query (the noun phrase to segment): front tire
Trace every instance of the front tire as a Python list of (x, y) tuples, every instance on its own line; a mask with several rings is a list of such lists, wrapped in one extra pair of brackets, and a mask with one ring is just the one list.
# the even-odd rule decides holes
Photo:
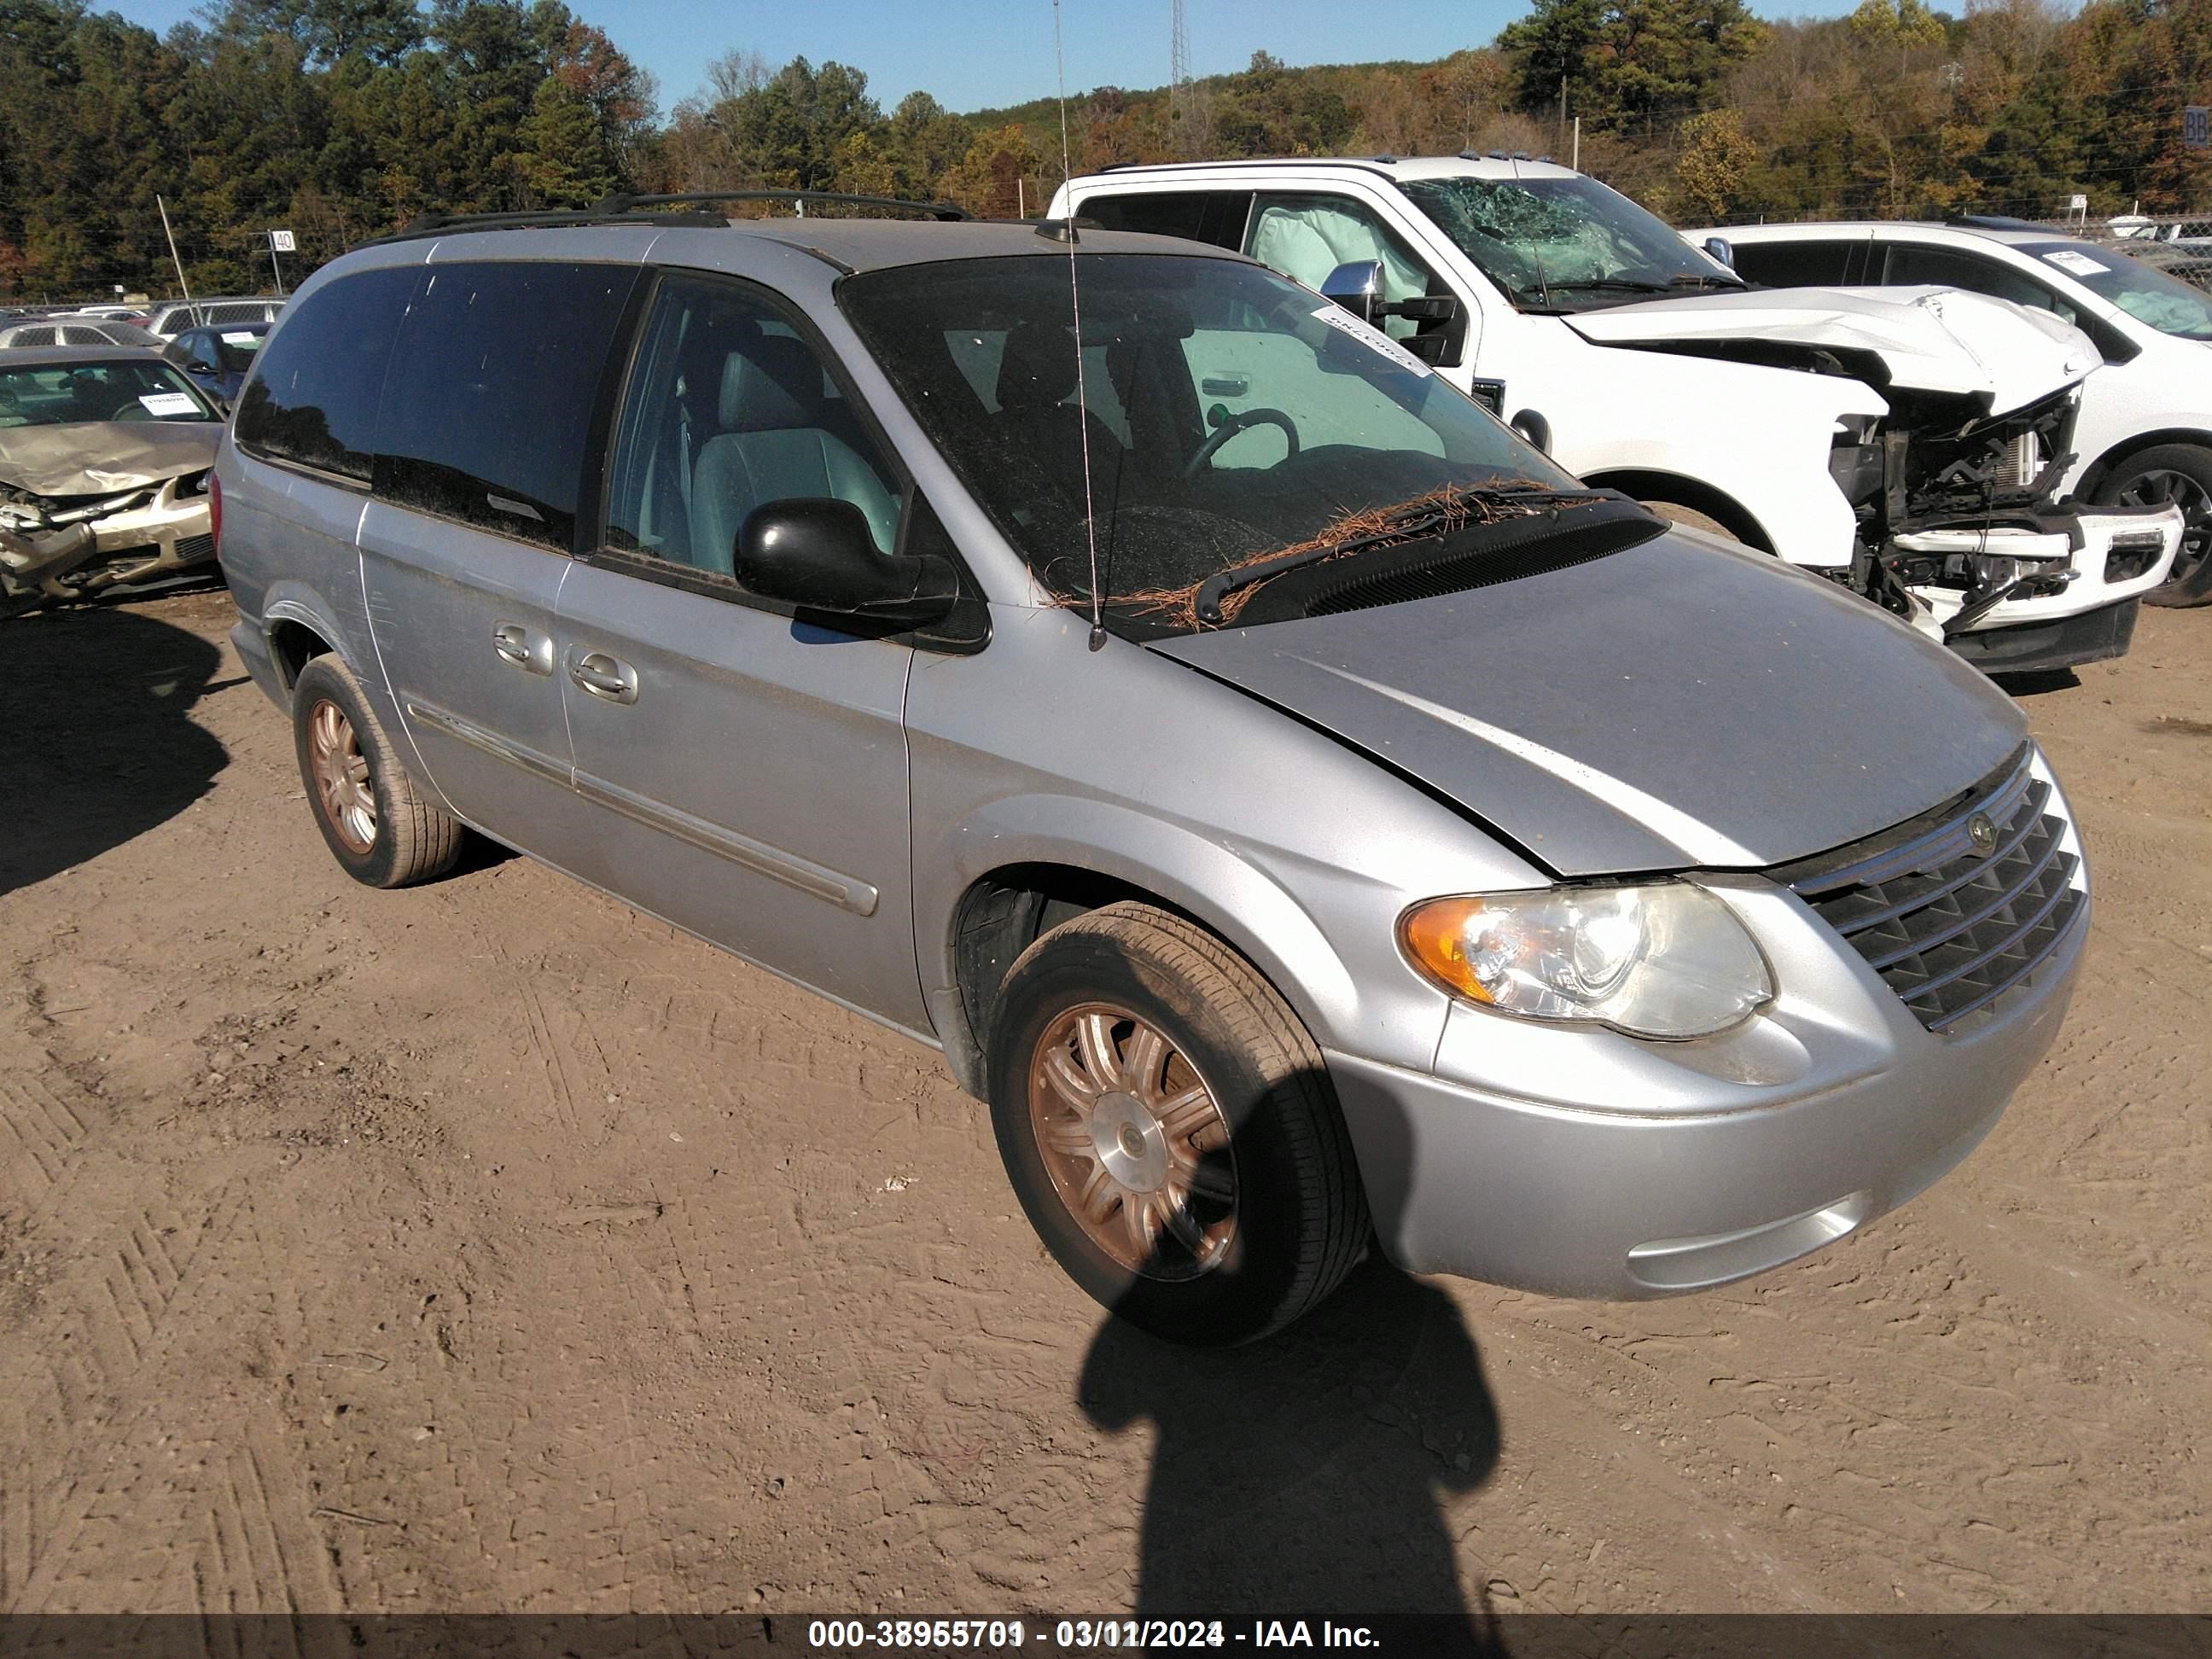
[(394, 888), (434, 878), (448, 872), (460, 856), (464, 828), (458, 821), (425, 801), (397, 756), (349, 669), (333, 654), (313, 658), (301, 672), (293, 694), (296, 753), (308, 799), (325, 842), (346, 873), (369, 887)]
[(2139, 506), (2173, 503), (2182, 507), (2187, 520), (2182, 544), (2166, 581), (2142, 596), (2148, 605), (2185, 608), (2212, 603), (2212, 449), (2190, 444), (2166, 444), (2143, 450), (2120, 463), (2099, 486), (2095, 496), (2099, 505)]
[(1741, 543), (1742, 539), (1736, 532), (1711, 515), (1680, 502), (1660, 498), (1640, 500), (1639, 505), (1674, 525), (1703, 532), (1729, 541)]
[(1036, 940), (1009, 970), (992, 1017), (988, 1055), (991, 1111), (1002, 1158), (1024, 1209), (1058, 1262), (1083, 1289), (1120, 1317), (1168, 1340), (1218, 1346), (1253, 1340), (1286, 1326), (1328, 1297), (1361, 1256), (1371, 1231), (1353, 1154), (1319, 1050), (1290, 1008), (1249, 963), (1194, 924), (1148, 905), (1121, 902), (1077, 917)]

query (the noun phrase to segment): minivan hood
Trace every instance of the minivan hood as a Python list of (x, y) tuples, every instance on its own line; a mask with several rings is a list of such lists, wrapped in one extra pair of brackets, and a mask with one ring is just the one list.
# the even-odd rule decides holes
[(2101, 359), (2087, 337), (2055, 316), (1980, 295), (1935, 287), (1758, 289), (1698, 294), (1567, 314), (1562, 320), (1594, 343), (1729, 356), (1733, 347), (1752, 360), (1768, 359), (1778, 343), (1878, 358), (1890, 386), (1987, 399), (1986, 412), (2002, 415), (2049, 396), (2091, 373)]
[(1151, 642), (1151, 648), (1291, 712), (1460, 803), (1554, 872), (1576, 877), (1688, 868), (1759, 868), (1825, 851), (1905, 821), (1974, 786), (2019, 748), (2027, 728), (2019, 710), (1973, 668), (1862, 599), (1770, 558), (1675, 532), (1583, 564), (1441, 598)]

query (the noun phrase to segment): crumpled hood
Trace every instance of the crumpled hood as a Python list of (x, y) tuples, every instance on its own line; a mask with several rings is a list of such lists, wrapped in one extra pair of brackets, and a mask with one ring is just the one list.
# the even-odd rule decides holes
[(1671, 532), (1626, 551), (1571, 568), (1442, 598), (1152, 642), (1151, 648), (1292, 711), (1462, 804), (1556, 872), (1583, 876), (1698, 867), (1759, 868), (1830, 849), (1911, 818), (1976, 784), (2019, 747), (2027, 728), (2018, 708), (1973, 668), (1855, 596), (1771, 559)]
[(223, 428), (217, 422), (131, 422), (0, 428), (0, 482), (36, 495), (52, 496), (102, 495), (140, 488), (214, 465)]
[(1932, 286), (1872, 289), (1800, 289), (1697, 294), (1570, 314), (1562, 320), (1597, 344), (1705, 350), (1738, 342), (1750, 347), (1777, 343), (1877, 355), (1895, 387), (1989, 398), (1988, 412), (2001, 415), (2035, 402), (2086, 376), (2101, 360), (2087, 337), (2053, 315), (1984, 295)]

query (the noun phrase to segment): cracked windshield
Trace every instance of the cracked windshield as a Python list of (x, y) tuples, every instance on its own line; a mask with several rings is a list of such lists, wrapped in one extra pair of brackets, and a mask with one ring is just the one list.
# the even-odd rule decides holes
[(1604, 185), (1583, 176), (1508, 179), (1448, 177), (1404, 180), (1403, 191), (1522, 311), (1557, 313), (1584, 310), (1664, 295), (1744, 286), (1732, 272), (1687, 243), (1664, 222)]
[[(1066, 257), (960, 261), (860, 275), (841, 284), (840, 301), (926, 430), (1046, 586), (1065, 603), (1088, 607), (1092, 592), (1083, 448), (1088, 447), (1098, 572), (1109, 623), (1127, 633), (1174, 631), (1232, 619), (1259, 580), (1241, 574), (1251, 562), (1299, 564), (1539, 514), (1593, 499), (1542, 455), (1400, 347), (1320, 296), (1255, 266), (1216, 258), (1079, 255), (1082, 398)], [(1234, 568), (1231, 593), (1207, 586)]]

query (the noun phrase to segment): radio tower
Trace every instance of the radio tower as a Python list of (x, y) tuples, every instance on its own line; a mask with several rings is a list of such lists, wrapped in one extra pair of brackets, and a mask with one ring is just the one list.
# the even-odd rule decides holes
[(1175, 141), (1183, 160), (1205, 159), (1209, 143), (1206, 115), (1190, 75), (1186, 0), (1172, 0), (1170, 118), (1175, 130)]

